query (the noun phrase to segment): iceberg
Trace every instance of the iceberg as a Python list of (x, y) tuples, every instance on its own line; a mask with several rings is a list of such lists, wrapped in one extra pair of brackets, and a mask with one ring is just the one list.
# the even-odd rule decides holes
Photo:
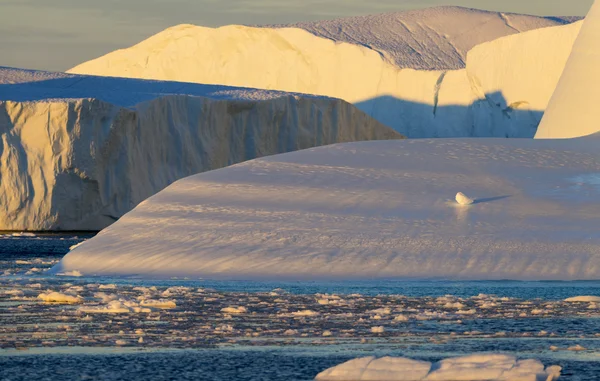
[[(600, 279), (600, 240), (594, 222), (600, 214), (600, 155), (596, 137), (567, 140), (483, 139), (444, 139), (398, 140), (338, 144), (262, 158), (182, 179), (145, 201), (117, 222), (69, 252), (52, 271), (57, 272), (77, 270), (86, 275), (138, 275), (145, 277), (191, 276), (218, 279), (328, 279), (419, 278), (553, 280)], [(477, 202), (467, 208), (457, 204), (453, 196), (465, 189)]]
[[(416, 11), (393, 15), (325, 22), (320, 26), (306, 23), (305, 29), (290, 27), (280, 28), (252, 27), (232, 25), (214, 29), (190, 25), (180, 25), (169, 28), (132, 47), (116, 51), (72, 68), (71, 73), (228, 85), (314, 94), (344, 99), (377, 120), (409, 138), (460, 137), (533, 137), (562, 72), (582, 22), (565, 25), (547, 19), (446, 7), (432, 10)], [(551, 25), (557, 25), (512, 35), (517, 31)], [(373, 35), (386, 25), (395, 29)]]
[(597, 0), (593, 5), (581, 29), (562, 75), (535, 138), (571, 138), (589, 135), (599, 132), (600, 128), (596, 113), (597, 102), (600, 95), (600, 72), (598, 68), (600, 64), (600, 53), (597, 48), (600, 37), (600, 4)]
[(367, 357), (352, 360), (326, 370), (318, 374), (315, 379), (321, 381), (415, 381), (456, 381), (460, 380), (469, 381), (551, 381), (558, 380), (562, 369), (558, 366), (550, 366), (546, 368), (539, 360), (520, 360), (513, 356), (498, 354), (475, 354), (467, 356), (446, 359), (433, 364), (428, 362), (396, 357), (385, 357), (381, 358)]
[(392, 139), (402, 137), (342, 100), (281, 92), (172, 82), (85, 76), (4, 68), (0, 69), (0, 230), (99, 230), (111, 224), (142, 201), (180, 178), (262, 156), (333, 143), (369, 139)]

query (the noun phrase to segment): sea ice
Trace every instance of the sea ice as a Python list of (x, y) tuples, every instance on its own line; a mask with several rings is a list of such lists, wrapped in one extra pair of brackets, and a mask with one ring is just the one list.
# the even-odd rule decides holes
[(518, 360), (515, 356), (488, 354), (476, 354), (467, 356), (448, 359), (432, 364), (428, 362), (399, 358), (385, 357), (378, 359), (374, 357), (368, 357), (352, 360), (319, 373), (315, 379), (322, 381), (360, 381), (364, 380), (375, 381), (418, 381), (422, 380), (433, 381), (514, 381), (528, 380), (537, 381), (550, 381), (557, 380), (560, 375), (561, 368), (556, 366), (545, 368), (543, 364), (536, 360)]
[(64, 303), (69, 304), (80, 303), (84, 302), (82, 298), (78, 296), (70, 295), (57, 292), (50, 292), (48, 293), (43, 293), (39, 294), (37, 298), (49, 303)]
[(596, 296), (575, 296), (577, 297), (573, 297), (565, 299), (565, 302), (600, 302), (600, 297)]

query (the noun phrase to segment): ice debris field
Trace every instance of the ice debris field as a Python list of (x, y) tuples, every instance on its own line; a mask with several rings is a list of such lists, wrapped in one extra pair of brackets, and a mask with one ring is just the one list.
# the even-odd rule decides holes
[[(392, 293), (376, 285), (364, 288), (365, 293), (333, 293), (297, 291), (289, 284), (276, 288), (253, 290), (253, 283), (238, 283), (228, 290), (223, 284), (185, 279), (150, 282), (114, 279), (71, 276), (49, 277), (43, 272), (56, 263), (55, 256), (3, 260), (0, 264), (4, 273), (0, 278), (0, 360), (6, 356), (67, 351), (71, 348), (103, 349), (114, 348), (119, 353), (162, 350), (197, 350), (206, 349), (235, 351), (278, 349), (282, 353), (307, 350), (325, 353), (334, 352), (359, 359), (327, 369), (315, 369), (313, 376), (320, 380), (554, 380), (560, 373), (560, 366), (576, 369), (596, 357), (600, 347), (600, 297), (575, 293), (587, 290), (597, 294), (599, 285), (583, 284), (570, 291), (571, 285), (538, 284), (527, 297), (501, 296), (490, 294), (466, 295), (483, 286), (476, 283), (459, 286), (441, 282), (427, 294), (427, 283), (407, 289), (409, 295)], [(0, 237), (7, 244), (51, 241), (56, 238), (9, 236)], [(496, 292), (521, 292), (534, 284), (506, 286), (498, 282)], [(457, 354), (477, 352), (496, 352), (513, 353), (516, 349), (520, 355), (481, 355), (456, 358)], [(394, 354), (394, 358), (381, 358), (380, 354)], [(542, 289), (547, 291), (545, 297), (536, 297)], [(443, 293), (452, 292), (468, 293), (461, 296)]]

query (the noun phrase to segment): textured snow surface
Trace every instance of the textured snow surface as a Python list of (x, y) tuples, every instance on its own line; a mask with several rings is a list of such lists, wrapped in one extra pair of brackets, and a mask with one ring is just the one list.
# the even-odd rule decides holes
[(597, 48), (600, 40), (600, 2), (596, 1), (587, 16), (580, 33), (576, 41), (569, 59), (538, 132), (535, 138), (568, 138), (589, 135), (600, 131), (597, 115), (597, 104), (600, 97), (600, 53)]
[(515, 356), (496, 354), (475, 354), (468, 356), (446, 359), (434, 364), (405, 358), (383, 357), (384, 358), (367, 357), (351, 360), (335, 367), (328, 369), (317, 375), (316, 380), (327, 381), (360, 381), (364, 380), (377, 381), (417, 381), (421, 380), (450, 381), (540, 381), (549, 381), (558, 380), (561, 370), (557, 365), (546, 368), (539, 360), (518, 360)]
[(31, 102), (38, 101), (48, 102), (65, 100), (86, 99), (98, 99), (115, 105), (134, 109), (140, 103), (171, 95), (180, 95), (199, 96), (219, 100), (268, 100), (292, 95), (307, 97), (315, 97), (309, 95), (245, 88), (166, 81), (142, 80), (127, 78), (78, 75), (56, 72), (50, 72), (4, 67), (0, 67), (0, 102), (5, 101)]
[[(600, 242), (595, 223), (600, 212), (600, 158), (595, 137), (569, 140), (499, 139), (450, 139), (387, 141), (340, 144), (269, 157), (183, 179), (144, 202), (116, 223), (66, 255), (53, 271), (78, 270), (85, 274), (138, 274), (148, 277), (182, 275), (244, 279), (296, 278), (301, 279), (387, 277), (489, 279), (598, 279), (600, 275)], [(465, 189), (477, 201), (469, 207), (458, 205), (453, 198), (457, 192)]]
[[(458, 70), (430, 70), (400, 69), (366, 43), (352, 44), (320, 37), (298, 28), (256, 28), (241, 26), (227, 26), (215, 29), (188, 25), (181, 25), (170, 28), (130, 48), (116, 51), (71, 69), (73, 73), (218, 84), (315, 94), (344, 99), (384, 124), (411, 138), (448, 137), (533, 137), (543, 113), (559, 79), (581, 24), (575, 24), (539, 29), (505, 37), (479, 45), (469, 52), (466, 61), (466, 68)], [(415, 30), (408, 33), (405, 28), (400, 32), (414, 37), (416, 43), (433, 48), (431, 56), (445, 57), (442, 51), (459, 59), (470, 45), (466, 43), (460, 54), (449, 48), (437, 49), (438, 44), (447, 39), (441, 33), (448, 23), (468, 30), (466, 39), (492, 38), (492, 34), (473, 32), (475, 23), (507, 30), (505, 19), (532, 26), (543, 19), (451, 8), (437, 9), (383, 17), (408, 17), (412, 20), (406, 26)], [(375, 21), (364, 21), (360, 18), (341, 22), (366, 31)], [(432, 29), (421, 18), (440, 25), (440, 32)], [(365, 34), (365, 39), (379, 40), (376, 35)], [(417, 50), (407, 57), (421, 57)]]
[(398, 134), (374, 120), (342, 100), (266, 91), (191, 84), (99, 77), (81, 76), (0, 68), (0, 230), (99, 230), (109, 225), (140, 202), (180, 178), (262, 156), (333, 143), (369, 139), (400, 138)]
[(410, 68), (420, 70), (445, 70), (465, 68), (466, 53), (475, 46), (505, 36), (540, 28), (562, 25), (577, 20), (577, 18), (548, 18), (517, 14), (493, 12), (452, 6), (437, 7), (407, 11), (311, 22), (306, 22), (284, 25), (275, 25), (271, 27), (292, 27), (304, 29), (317, 36), (336, 41), (366, 46), (380, 53), (391, 63), (401, 68)]

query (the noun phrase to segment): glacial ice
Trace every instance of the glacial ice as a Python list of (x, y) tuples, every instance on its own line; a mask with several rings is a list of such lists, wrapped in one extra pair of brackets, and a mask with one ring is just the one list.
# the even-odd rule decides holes
[[(508, 31), (506, 21), (510, 19), (524, 29), (547, 25), (548, 20), (527, 22), (525, 16), (495, 14), (451, 8), (440, 8), (436, 10), (407, 13), (412, 32), (400, 32), (402, 41), (415, 45), (423, 57), (423, 68), (432, 66), (431, 55), (439, 54), (438, 70), (418, 70), (396, 66), (389, 61), (410, 61), (421, 55), (410, 49), (392, 47), (394, 59), (389, 59), (376, 46), (378, 36), (350, 29), (364, 37), (350, 39), (352, 43), (342, 42), (350, 36), (336, 38), (335, 32), (326, 32), (320, 37), (298, 28), (256, 28), (241, 26), (227, 26), (215, 29), (188, 25), (181, 25), (170, 28), (130, 48), (119, 50), (72, 68), (72, 73), (219, 84), (297, 92), (330, 96), (346, 100), (377, 120), (410, 138), (459, 137), (533, 137), (543, 113), (560, 77), (582, 23), (537, 29), (496, 39)], [(400, 44), (395, 33), (390, 32), (389, 40), (384, 45)], [(466, 68), (447, 70), (461, 61), (466, 54)], [(486, 32), (473, 33), (477, 25), (485, 25)], [(461, 42), (448, 40), (443, 35), (466, 39)], [(373, 21), (357, 19), (357, 26)], [(445, 29), (444, 35), (435, 33), (436, 28)], [(319, 36), (318, 28), (307, 27)]]
[(475, 354), (468, 356), (446, 359), (434, 364), (427, 362), (403, 358), (385, 357), (381, 358), (367, 357), (352, 360), (326, 370), (318, 374), (314, 380), (327, 381), (360, 381), (364, 380), (375, 381), (418, 381), (422, 380), (433, 381), (551, 381), (558, 380), (562, 369), (558, 366), (550, 366), (546, 368), (539, 360), (520, 360), (513, 356), (497, 354)]
[(600, 96), (600, 73), (598, 69), (600, 62), (600, 55), (597, 48), (600, 40), (600, 2), (596, 1), (589, 12), (574, 45), (566, 66), (536, 135), (536, 138), (569, 138), (590, 135), (600, 131), (597, 115), (597, 102)]
[(66, 294), (58, 292), (51, 292), (47, 293), (43, 293), (39, 294), (37, 298), (49, 303), (65, 303), (69, 304), (82, 303), (83, 299), (78, 296)]
[(0, 68), (0, 226), (0, 230), (99, 230), (109, 225), (142, 201), (180, 178), (266, 155), (332, 143), (368, 139), (400, 138), (400, 136), (342, 100), (269, 91), (167, 82), (84, 76)]
[[(447, 139), (383, 141), (339, 144), (264, 158), (183, 179), (147, 200), (116, 223), (68, 253), (52, 271), (58, 272), (77, 270), (87, 275), (139, 275), (145, 277), (185, 276), (238, 279), (426, 278), (563, 280), (596, 279), (600, 276), (599, 238), (592, 222), (600, 212), (597, 200), (600, 188), (593, 186), (574, 186), (570, 179), (575, 175), (600, 173), (600, 162), (596, 137), (568, 140), (498, 139)], [(459, 207), (449, 200), (456, 191), (466, 190), (477, 197), (477, 203), (469, 207)], [(339, 296), (321, 295), (318, 302), (323, 305), (344, 303)]]
[(400, 68), (408, 68), (418, 70), (451, 70), (464, 68), (467, 52), (477, 45), (510, 35), (531, 30), (560, 25), (579, 20), (576, 18), (563, 18), (557, 17), (549, 18), (518, 14), (496, 12), (452, 6), (440, 6), (429, 8), (328, 20), (266, 26), (262, 27), (291, 28), (303, 29), (317, 36), (335, 41), (365, 46), (377, 51), (389, 62)]

